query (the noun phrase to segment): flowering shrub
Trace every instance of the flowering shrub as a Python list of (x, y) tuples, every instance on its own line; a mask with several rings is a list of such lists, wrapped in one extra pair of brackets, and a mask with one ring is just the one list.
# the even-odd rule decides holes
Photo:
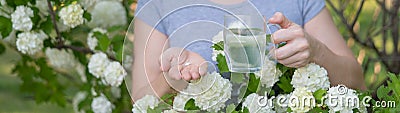
[[(93, 112), (98, 113), (127, 112), (131, 111), (131, 100), (123, 79), (128, 74), (124, 67), (132, 62), (125, 62), (122, 66), (122, 58), (124, 38), (128, 27), (127, 23), (132, 19), (133, 15), (128, 6), (136, 1), (130, 0), (28, 0), (0, 0), (0, 36), (1, 42), (7, 42), (8, 46), (20, 52), (21, 59), (12, 70), (23, 82), (20, 90), (33, 94), (35, 100), (39, 103), (51, 102), (65, 107), (69, 101), (73, 107), (75, 112)], [(0, 43), (0, 54), (5, 50), (3, 43)], [(125, 57), (133, 58), (130, 55)]]
[[(304, 67), (295, 69), (287, 67), (266, 58), (261, 70), (257, 72), (248, 74), (241, 74), (229, 72), (223, 50), (222, 34), (220, 33), (213, 38), (213, 58), (218, 64), (219, 73), (215, 72), (211, 72), (205, 75), (199, 80), (193, 81), (182, 91), (176, 94), (168, 94), (161, 98), (159, 105), (153, 105), (146, 110), (141, 112), (173, 112), (182, 111), (189, 112), (193, 110), (203, 112), (253, 113), (296, 112), (294, 113), (313, 112), (366, 112), (366, 107), (361, 105), (363, 102), (361, 98), (365, 97), (367, 93), (358, 92), (343, 85), (334, 86), (330, 88), (330, 84), (327, 71), (322, 67), (312, 62)], [(240, 91), (239, 95), (233, 96), (231, 92), (235, 92), (232, 86), (236, 83), (243, 84), (248, 86), (235, 89)], [(221, 76), (224, 72), (231, 75), (228, 79)], [(141, 105), (143, 103), (137, 102), (132, 106), (147, 106), (147, 104)], [(350, 101), (346, 101), (346, 97), (355, 97)], [(247, 82), (242, 78), (249, 78)], [(134, 107), (133, 112), (138, 110)], [(336, 100), (332, 98), (337, 96)], [(236, 102), (228, 102), (231, 100)]]
[[(341, 85), (330, 87), (328, 73), (324, 68), (313, 63), (299, 69), (289, 68), (266, 59), (261, 71), (244, 75), (229, 72), (225, 57), (222, 39), (222, 32), (213, 38), (214, 44), (213, 48), (212, 59), (217, 62), (218, 72), (211, 72), (197, 81), (193, 81), (181, 92), (177, 94), (166, 94), (161, 99), (148, 95), (139, 100), (132, 106), (123, 78), (126, 76), (132, 60), (132, 56), (123, 56), (123, 43), (128, 25), (133, 16), (126, 7), (133, 3), (133, 0), (0, 0), (0, 54), (5, 52), (5, 44), (19, 52), (21, 58), (12, 70), (22, 81), (21, 90), (30, 93), (39, 104), (49, 102), (64, 106), (70, 102), (75, 112), (92, 112), (99, 113), (122, 112), (151, 112), (176, 113), (181, 111), (220, 112), (236, 113), (241, 112), (360, 112), (366, 112), (366, 105), (350, 106), (343, 102), (331, 102), (322, 99), (351, 97), (356, 100), (362, 100), (368, 93), (357, 91)], [(371, 101), (392, 100), (400, 104), (400, 89), (400, 78), (393, 74), (388, 74), (389, 80), (386, 85), (378, 88), (377, 93), (377, 100)], [(400, 112), (400, 105), (393, 109), (373, 108), (372, 110), (382, 112)], [(314, 101), (299, 100), (292, 101), (297, 98), (310, 98)], [(221, 77), (229, 73), (231, 77)], [(232, 91), (237, 89), (239, 93)]]

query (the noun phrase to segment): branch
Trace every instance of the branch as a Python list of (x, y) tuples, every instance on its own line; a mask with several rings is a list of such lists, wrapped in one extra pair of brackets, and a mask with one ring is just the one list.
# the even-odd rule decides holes
[[(63, 40), (62, 39), (61, 34), (58, 28), (56, 20), (56, 15), (53, 9), (53, 7), (50, 1), (51, 0), (47, 0), (47, 4), (49, 9), (49, 11), (53, 24), (53, 26), (55, 30), (57, 35), (56, 38), (57, 41), (56, 48), (60, 49), (63, 48), (69, 49), (80, 52), (86, 54), (93, 54), (96, 53), (91, 50), (87, 48), (80, 47), (69, 45), (65, 45)], [(116, 58), (109, 55), (106, 55), (112, 60), (117, 61)]]
[[(87, 48), (75, 46), (69, 45), (57, 45), (56, 48), (60, 49), (64, 48), (65, 49), (70, 49), (74, 51), (77, 51), (81, 53), (88, 54), (94, 54), (95, 52)], [(108, 58), (114, 61), (118, 61), (117, 60), (115, 57), (108, 55), (106, 56), (110, 57)]]
[(386, 7), (385, 2), (379, 1), (380, 0), (375, 0), (381, 8), (382, 10), (386, 12), (391, 13)]
[(51, 0), (47, 0), (47, 4), (49, 9), (49, 11), (53, 24), (53, 26), (55, 30), (57, 35), (56, 40), (57, 38), (57, 45), (63, 45), (63, 41), (61, 37), (61, 35), (57, 26), (56, 17), (56, 15), (53, 9), (53, 7), (50, 1)]
[[(347, 30), (350, 34), (353, 39), (357, 42), (363, 46), (371, 48), (373, 51), (377, 53), (378, 57), (387, 68), (389, 66), (388, 63), (383, 61), (383, 59), (382, 58), (386, 56), (387, 56), (386, 53), (379, 51), (377, 47), (376, 47), (374, 42), (370, 36), (367, 37), (366, 41), (362, 41), (361, 39), (353, 29), (354, 26), (349, 25), (346, 18), (344, 16), (343, 12), (340, 12), (333, 4), (330, 0), (325, 1), (327, 2), (330, 7), (332, 7), (333, 11), (338, 15), (344, 25), (346, 26)], [(358, 14), (357, 16), (359, 16)]]
[(90, 49), (76, 46), (68, 45), (63, 45), (65, 44), (61, 45), (57, 45), (56, 48), (60, 49), (64, 48), (69, 49), (80, 52), (86, 54), (93, 54), (95, 53), (91, 50)]
[(360, 4), (360, 7), (358, 9), (354, 19), (351, 26), (353, 28), (355, 25), (356, 21), (357, 21), (360, 14), (364, 5), (365, 1), (366, 0), (362, 0)]

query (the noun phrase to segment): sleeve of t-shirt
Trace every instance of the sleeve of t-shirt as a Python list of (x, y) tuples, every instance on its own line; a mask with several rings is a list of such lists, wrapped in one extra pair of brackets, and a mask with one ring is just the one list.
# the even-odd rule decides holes
[(306, 23), (312, 19), (322, 11), (325, 6), (325, 0), (303, 0), (303, 11), (304, 23)]
[(158, 0), (138, 0), (137, 4), (137, 8), (135, 11), (135, 19), (139, 19), (144, 22), (150, 26), (154, 27), (157, 30), (165, 34), (166, 34), (165, 24), (164, 22), (166, 21), (162, 21), (162, 16), (163, 16), (161, 12), (161, 5), (162, 3)]

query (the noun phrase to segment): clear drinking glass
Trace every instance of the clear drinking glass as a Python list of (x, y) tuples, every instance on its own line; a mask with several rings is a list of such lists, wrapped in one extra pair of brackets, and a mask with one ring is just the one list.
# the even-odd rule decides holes
[[(256, 15), (225, 15), (224, 18), (224, 49), (227, 56), (227, 63), (230, 71), (240, 73), (252, 73), (261, 70), (263, 64), (266, 57), (268, 57), (267, 59), (276, 61), (271, 52), (271, 50), (277, 47), (277, 44), (274, 44), (272, 38), (271, 40), (271, 35), (266, 35), (267, 33), (272, 35), (272, 32), (280, 29), (280, 25), (266, 23), (264, 16)], [(270, 29), (271, 25), (275, 27), (275, 29)]]
[(265, 22), (263, 16), (249, 15), (225, 15), (224, 18), (224, 49), (227, 56), (227, 61), (230, 72), (246, 73), (250, 73), (255, 72), (260, 70), (262, 66), (265, 54), (266, 42)]

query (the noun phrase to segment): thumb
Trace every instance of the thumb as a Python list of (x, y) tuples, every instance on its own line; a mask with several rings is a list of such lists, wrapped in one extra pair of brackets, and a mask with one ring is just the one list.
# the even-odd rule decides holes
[(270, 21), (268, 22), (272, 24), (276, 24), (280, 25), (283, 29), (286, 29), (294, 25), (296, 25), (296, 24), (292, 22), (287, 18), (280, 12), (276, 12), (268, 21)]

